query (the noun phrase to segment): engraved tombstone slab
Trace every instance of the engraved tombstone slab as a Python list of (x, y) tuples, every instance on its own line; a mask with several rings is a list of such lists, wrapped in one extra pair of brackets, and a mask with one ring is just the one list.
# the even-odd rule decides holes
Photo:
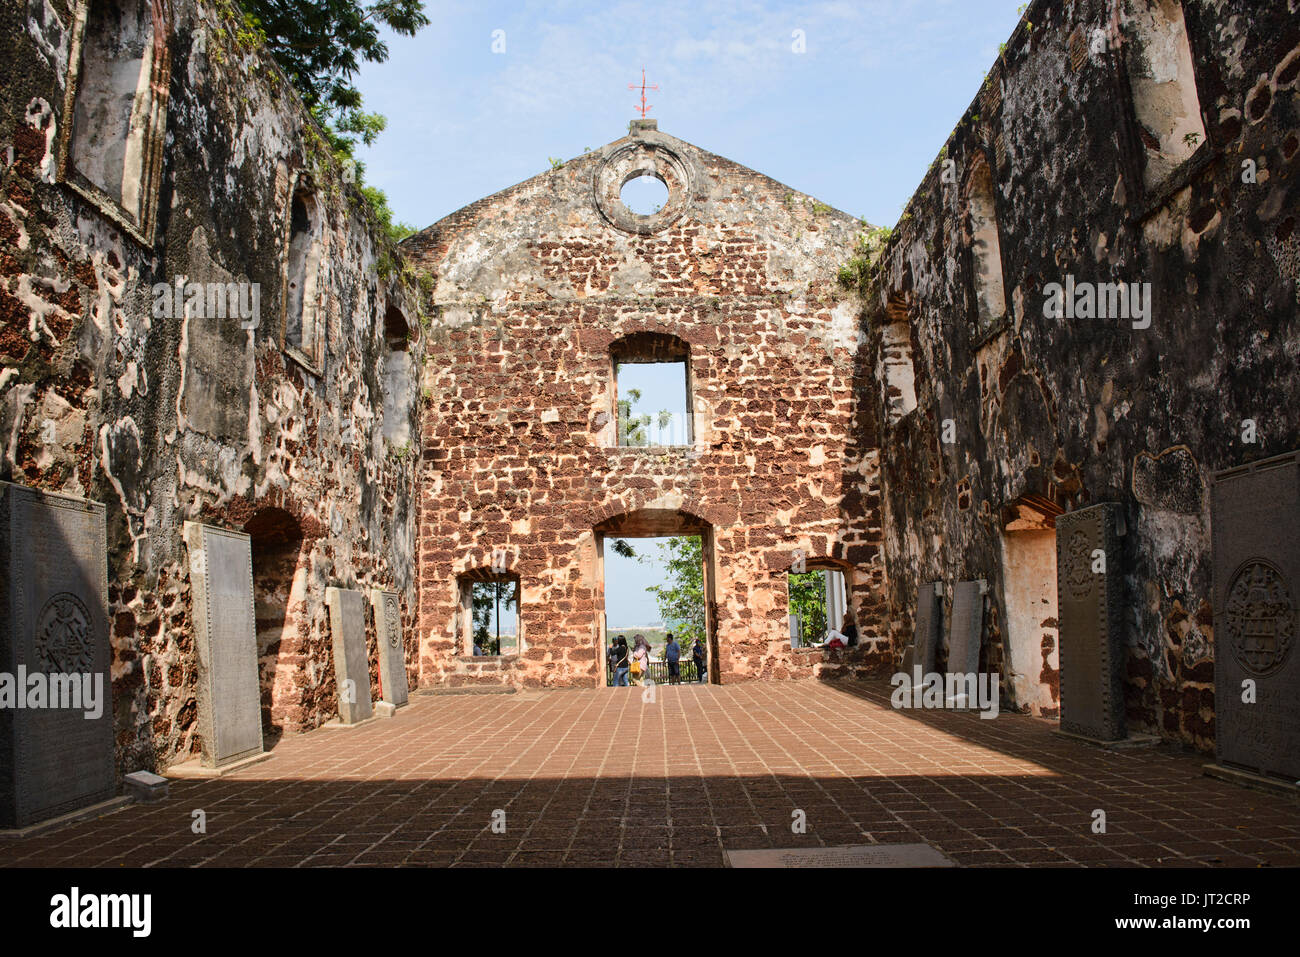
[(187, 521), (182, 532), (189, 552), (195, 643), (198, 660), (198, 715), (203, 748), (202, 763), (208, 767), (220, 767), (263, 752), (260, 690), (256, 639), (250, 539), (246, 534)]
[(1121, 612), (1122, 586), (1118, 504), (1105, 503), (1060, 515), (1056, 518), (1061, 715), (1060, 730), (1105, 742), (1126, 738), (1123, 680), (1125, 657)]
[(359, 591), (330, 587), (326, 591), (326, 602), (329, 609), (333, 654), (339, 701), (339, 713), (341, 724), (353, 724), (373, 716), (365, 631), (364, 595)]
[(95, 502), (0, 482), (0, 679), (8, 688), (0, 690), (0, 827), (22, 827), (112, 798), (117, 790), (114, 748), (110, 642), (107, 599), (105, 506)]
[(942, 583), (935, 582), (921, 584), (918, 589), (912, 658), (904, 669), (910, 676), (912, 669), (919, 664), (924, 675), (934, 672), (936, 653), (942, 639)]
[(408, 702), (408, 686), (401, 621), (399, 594), (372, 588), (370, 595), (376, 628), (382, 700), (400, 708)]
[(978, 672), (981, 643), (984, 627), (984, 583), (979, 581), (957, 582), (954, 587), (947, 672), (951, 674), (974, 674)]
[[(1216, 755), (1219, 761), (1295, 781), (1300, 779), (1300, 654), (1296, 654), (1297, 594), (1300, 583), (1300, 453), (1292, 453), (1215, 474), (1211, 491), (1215, 657)], [(1248, 680), (1254, 683), (1254, 703), (1242, 701)]]

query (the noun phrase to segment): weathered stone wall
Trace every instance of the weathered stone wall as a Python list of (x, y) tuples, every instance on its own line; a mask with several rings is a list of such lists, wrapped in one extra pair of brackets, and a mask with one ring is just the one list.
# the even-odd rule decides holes
[[(418, 437), (418, 402), (400, 400), (401, 377), (385, 376), (386, 361), (406, 349), (418, 368), (424, 348), (384, 323), (391, 306), (403, 310), (418, 337), (418, 295), (391, 248), (269, 56), (253, 44), (227, 4), (175, 2), (153, 53), (154, 76), (171, 61), (153, 95), (166, 95), (154, 235), (135, 235), (112, 210), (58, 179), (58, 158), (75, 11), (67, 0), (21, 0), (0, 9), (0, 153), (9, 153), (0, 181), (0, 477), (108, 503), (114, 694), (120, 768), (162, 767), (198, 751), (188, 563), (180, 528), (187, 519), (248, 531), (253, 536), (265, 734), (312, 728), (337, 711), (324, 587), (384, 586), (402, 594), (404, 623), (411, 630), (415, 608), (413, 484), (419, 449), (385, 440), (385, 405)], [(324, 266), (316, 276), (326, 347), (318, 370), (281, 349), (290, 189), (311, 183), (318, 207)], [(195, 308), (159, 309), (153, 286), (187, 281), (259, 284), (261, 319), (248, 329), (235, 319), (204, 318)], [(149, 142), (128, 145), (127, 179), (150, 161)]]
[[(877, 473), (873, 429), (856, 404), (858, 309), (834, 279), (862, 224), (765, 177), (638, 123), (629, 136), (455, 213), (404, 243), (408, 255), (437, 277), (434, 324), (425, 376), (425, 458), (421, 479), (419, 594), (422, 684), (590, 685), (604, 681), (600, 626), (604, 601), (599, 534), (702, 532), (713, 563), (714, 674), (724, 680), (795, 677), (864, 667), (886, 632), (881, 610)], [(694, 433), (691, 444), (646, 448), (618, 447), (612, 347), (648, 332), (688, 346)], [(821, 651), (790, 650), (785, 577), (801, 548), (807, 560), (834, 559), (845, 571), (866, 646), (851, 662), (823, 662)], [(465, 655), (459, 606), (461, 576), (489, 570), (496, 549), (522, 584), (523, 653), (499, 658)], [(670, 189), (663, 211), (639, 220), (616, 200), (625, 176), (653, 164)]]
[[(889, 237), (869, 290), (870, 349), (878, 351), (897, 329), (915, 381), (915, 409), (891, 416), (889, 399), (877, 387), (889, 605), (896, 656), (909, 639), (918, 582), (985, 578), (992, 598), (983, 665), (1004, 672), (1004, 695), (1014, 688), (1006, 658), (1007, 586), (1003, 541), (1007, 524), (1050, 526), (1053, 513), (1105, 501), (1120, 502), (1125, 518), (1123, 566), (1128, 653), (1126, 703), (1130, 726), (1208, 750), (1215, 734), (1208, 485), (1213, 471), (1300, 447), (1297, 297), (1297, 151), (1300, 132), (1300, 19), (1295, 0), (1187, 0), (1182, 6), (1189, 45), (1180, 55), (1178, 5), (1106, 0), (1034, 2)], [(1069, 275), (1078, 283), (1151, 283), (1150, 321), (1046, 317), (1049, 283), (1065, 284)], [(1022, 677), (1056, 699), (1055, 619), (1042, 620), (1042, 671)], [(991, 240), (980, 194), (981, 166), (988, 169), (996, 230)], [(1006, 314), (997, 316), (994, 265), (1000, 266)]]

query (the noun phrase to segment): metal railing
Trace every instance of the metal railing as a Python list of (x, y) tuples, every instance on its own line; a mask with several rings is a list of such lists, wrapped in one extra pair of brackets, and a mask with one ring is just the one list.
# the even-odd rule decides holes
[[(668, 684), (670, 680), (667, 661), (651, 661), (646, 671), (640, 677), (643, 682), (647, 676), (656, 684)], [(679, 661), (680, 679), (681, 683), (698, 682), (700, 677), (699, 671), (693, 659), (689, 658), (684, 658)], [(611, 664), (607, 661), (607, 686), (613, 686), (614, 680), (614, 670)], [(634, 677), (629, 670), (629, 684), (633, 682)]]

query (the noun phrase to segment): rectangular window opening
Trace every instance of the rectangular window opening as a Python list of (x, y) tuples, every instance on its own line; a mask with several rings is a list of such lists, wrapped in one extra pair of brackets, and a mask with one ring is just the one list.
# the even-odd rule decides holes
[(151, 243), (161, 180), (162, 155), (170, 82), (170, 53), (167, 40), (170, 27), (165, 6), (156, 6), (147, 0), (91, 0), (83, 7), (84, 27), (75, 42), (68, 80), (69, 97), (65, 104), (60, 177), (127, 227), (135, 237)]
[(688, 446), (693, 444), (693, 426), (690, 413), (687, 361), (681, 360), (661, 362), (620, 361), (615, 363), (619, 445), (630, 447)]
[(517, 655), (521, 650), (521, 632), (519, 618), (520, 579), (516, 576), (494, 575), (483, 579), (462, 581), (462, 604), (466, 611), (466, 654), (493, 657), (505, 657)]
[(857, 645), (857, 636), (848, 608), (846, 582), (843, 572), (837, 568), (812, 568), (802, 572), (790, 571), (787, 576), (789, 624), (791, 647), (795, 649), (815, 647), (851, 647)]
[(305, 190), (297, 190), (294, 194), (291, 206), (285, 277), (284, 346), (295, 357), (306, 363), (309, 369), (319, 375), (324, 371), (325, 317), (324, 300), (326, 259), (323, 254), (319, 205), (315, 197)]
[(1181, 0), (1146, 0), (1138, 4), (1130, 0), (1127, 6), (1127, 21), (1134, 40), (1128, 50), (1128, 68), (1138, 134), (1144, 146), (1144, 185), (1150, 191), (1157, 191), (1206, 141), (1206, 131), (1201, 114), (1192, 54)]

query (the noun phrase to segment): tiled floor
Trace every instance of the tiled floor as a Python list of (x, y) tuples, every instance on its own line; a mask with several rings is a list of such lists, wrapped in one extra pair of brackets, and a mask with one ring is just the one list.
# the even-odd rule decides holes
[[(1053, 722), (1012, 715), (982, 721), (976, 714), (894, 711), (885, 685), (803, 682), (659, 688), (652, 704), (636, 689), (598, 689), (503, 695), (417, 696), (395, 719), (281, 739), (270, 760), (212, 781), (173, 781), (166, 803), (137, 806), (0, 847), (0, 863), (23, 865), (229, 866), (366, 865), (721, 865), (723, 849), (926, 842), (962, 865), (1300, 865), (1300, 807), (1292, 797), (1248, 790), (1201, 775), (1204, 758), (1164, 748), (1110, 752), (1052, 735)], [(207, 834), (192, 834), (193, 811), (205, 812)], [(1095, 810), (1105, 811), (1105, 834), (1093, 833)], [(796, 810), (804, 812), (807, 833), (792, 833)]]

